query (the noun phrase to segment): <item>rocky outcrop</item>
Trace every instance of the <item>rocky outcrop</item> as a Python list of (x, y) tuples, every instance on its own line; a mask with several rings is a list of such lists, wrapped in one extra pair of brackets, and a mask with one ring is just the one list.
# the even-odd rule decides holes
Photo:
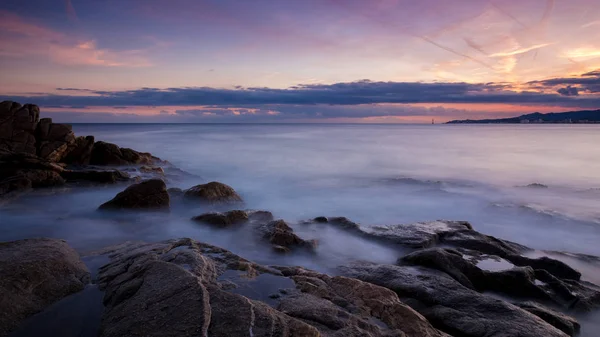
[(422, 316), (401, 302), (391, 290), (354, 279), (342, 277), (332, 277), (298, 268), (270, 268), (255, 264), (220, 248), (187, 239), (181, 239), (151, 244), (126, 244), (106, 251), (113, 261), (100, 269), (98, 281), (105, 294), (105, 308), (100, 333), (101, 337), (138, 335), (151, 336), (290, 336), (363, 336), (382, 337), (386, 336), (447, 337), (447, 335), (437, 330)]
[(21, 153), (35, 154), (37, 153), (35, 132), (39, 121), (39, 108), (31, 104), (22, 105), (18, 103), (9, 101), (4, 101), (0, 103), (0, 150)]
[(234, 210), (223, 213), (216, 212), (206, 213), (192, 218), (193, 221), (207, 224), (218, 227), (227, 227), (244, 223), (249, 220), (249, 216), (247, 212), (240, 210)]
[(170, 198), (163, 180), (157, 179), (153, 179), (151, 180), (147, 180), (140, 183), (129, 186), (123, 191), (119, 193), (112, 199), (103, 204), (98, 208), (101, 210), (132, 209), (161, 210), (168, 209), (170, 205)]
[(64, 157), (75, 147), (75, 136), (70, 125), (52, 123), (52, 119), (46, 118), (41, 120), (38, 126), (38, 130), (36, 140), (38, 150), (37, 151), (38, 156), (52, 162), (61, 162)]
[(4, 152), (0, 152), (0, 191), (4, 191), (0, 194), (0, 198), (10, 193), (29, 188), (50, 187), (63, 185), (66, 181), (60, 176), (64, 169), (58, 165), (44, 160), (34, 155), (24, 153)]
[(241, 203), (242, 199), (233, 188), (225, 184), (218, 182), (210, 182), (206, 184), (197, 185), (185, 191), (184, 195), (186, 199), (191, 200), (198, 201), (209, 204), (234, 203)]
[(79, 257), (79, 255), (62, 240), (48, 239), (28, 239), (4, 243), (0, 243), (0, 295), (0, 336), (4, 336), (19, 325), (22, 320), (42, 310), (49, 305), (66, 296), (82, 290), (89, 281), (89, 272)]
[(101, 141), (95, 142), (91, 152), (90, 165), (109, 165), (113, 166), (132, 165), (140, 164), (145, 165), (161, 162), (159, 158), (154, 157), (149, 153), (140, 152), (127, 148), (121, 148), (114, 144)]
[(580, 324), (574, 318), (558, 312), (543, 306), (534, 302), (524, 302), (522, 303), (517, 303), (516, 305), (521, 308), (539, 317), (550, 324), (554, 326), (565, 333), (570, 336), (574, 336), (579, 333), (580, 329)]
[(296, 235), (291, 227), (283, 220), (275, 220), (257, 227), (263, 238), (268, 240), (273, 246), (276, 251), (283, 252), (287, 252), (295, 248), (299, 248), (312, 249), (316, 248), (317, 244), (316, 240), (305, 240)]
[(85, 169), (75, 169), (71, 170), (63, 170), (60, 175), (66, 180), (70, 182), (79, 183), (113, 184), (119, 182), (126, 182), (131, 180), (131, 177), (125, 172), (117, 170), (107, 170)]
[(566, 334), (538, 317), (512, 304), (479, 293), (462, 285), (450, 277), (418, 268), (401, 266), (368, 264), (364, 263), (340, 268), (340, 272), (345, 276), (352, 277), (394, 290), (402, 300), (429, 320), (435, 327), (452, 335), (468, 337), (505, 336), (536, 337), (540, 336), (553, 337), (564, 337)]
[(73, 144), (69, 148), (65, 156), (63, 156), (62, 161), (63, 162), (70, 165), (90, 165), (91, 156), (95, 141), (94, 136), (89, 136), (85, 137), (81, 136), (76, 138)]

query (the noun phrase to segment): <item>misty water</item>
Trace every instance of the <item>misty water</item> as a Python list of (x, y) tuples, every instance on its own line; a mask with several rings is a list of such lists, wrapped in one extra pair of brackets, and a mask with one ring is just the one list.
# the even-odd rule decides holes
[[(107, 214), (96, 211), (97, 207), (123, 189), (124, 185), (39, 190), (0, 206), (0, 241), (44, 236), (65, 239), (84, 255), (99, 248), (129, 240), (151, 241), (187, 237), (226, 248), (244, 257), (263, 264), (296, 265), (333, 273), (336, 266), (356, 260), (393, 264), (403, 252), (397, 248), (366, 241), (336, 228), (319, 225), (304, 225), (297, 222), (320, 216), (344, 216), (364, 226), (407, 223), (440, 219), (467, 220), (480, 232), (520, 243), (538, 250), (532, 254), (544, 255), (543, 250), (562, 251), (600, 256), (600, 127), (587, 125), (255, 125), (168, 124), (74, 124), (76, 135), (94, 135), (97, 139), (152, 153), (191, 174), (168, 182), (169, 187), (187, 188), (200, 183), (216, 180), (231, 185), (244, 199), (248, 209), (267, 210), (290, 223), (302, 238), (320, 240), (316, 254), (277, 255), (265, 244), (252, 239), (251, 228), (217, 229), (191, 222), (190, 218), (209, 210), (198, 205), (175, 205), (169, 213), (120, 212)], [(567, 256), (552, 256), (565, 260), (583, 273), (583, 278), (600, 284), (600, 266)], [(583, 317), (585, 330), (595, 329), (599, 316)]]

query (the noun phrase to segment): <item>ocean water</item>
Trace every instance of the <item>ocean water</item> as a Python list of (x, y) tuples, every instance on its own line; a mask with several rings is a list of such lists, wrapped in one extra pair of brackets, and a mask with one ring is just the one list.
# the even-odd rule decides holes
[[(405, 252), (397, 248), (367, 241), (335, 228), (319, 225), (302, 225), (300, 221), (320, 216), (344, 216), (364, 226), (407, 223), (440, 219), (467, 220), (480, 232), (520, 243), (538, 250), (532, 256), (546, 255), (548, 250), (600, 256), (600, 127), (591, 125), (285, 125), (145, 124), (74, 124), (76, 135), (94, 135), (97, 139), (151, 153), (192, 174), (168, 181), (169, 187), (188, 188), (197, 184), (215, 180), (232, 185), (245, 200), (247, 208), (267, 210), (290, 223), (301, 237), (320, 241), (316, 254), (278, 255), (254, 237), (251, 229), (245, 227), (220, 230), (194, 223), (189, 218), (207, 211), (203, 206), (175, 205), (169, 213), (97, 212), (97, 207), (123, 189), (123, 185), (86, 188), (39, 190), (0, 206), (0, 241), (45, 236), (65, 239), (84, 255), (97, 249), (128, 240), (152, 241), (183, 237), (189, 237), (228, 249), (244, 257), (263, 264), (298, 265), (335, 274), (335, 267), (356, 260), (393, 264)], [(584, 279), (600, 284), (600, 263), (571, 256), (553, 254), (583, 272)], [(586, 315), (577, 315), (583, 324), (582, 336), (595, 336), (600, 320), (599, 311)]]
[[(97, 139), (152, 153), (195, 175), (169, 182), (170, 187), (188, 188), (199, 183), (216, 180), (233, 186), (245, 198), (247, 208), (267, 210), (292, 223), (318, 216), (344, 216), (365, 226), (445, 219), (470, 221), (480, 232), (517, 242), (541, 250), (556, 250), (600, 256), (600, 127), (591, 125), (457, 125), (221, 124), (76, 124), (73, 129), (77, 135), (94, 135)], [(200, 208), (176, 208), (169, 214), (136, 214), (105, 215), (96, 212), (97, 206), (113, 197), (123, 186), (39, 191), (0, 207), (0, 241), (37, 236), (62, 237), (79, 250), (87, 251), (127, 240), (156, 240), (187, 236), (223, 246), (249, 258), (272, 263), (274, 257), (236, 231), (216, 231), (193, 223), (188, 219), (207, 210)], [(323, 269), (322, 256), (328, 257), (327, 267), (355, 258), (393, 263), (399, 254), (390, 248), (367, 243), (330, 228), (293, 225), (302, 236), (321, 240), (321, 257), (306, 257), (307, 261), (292, 261)]]

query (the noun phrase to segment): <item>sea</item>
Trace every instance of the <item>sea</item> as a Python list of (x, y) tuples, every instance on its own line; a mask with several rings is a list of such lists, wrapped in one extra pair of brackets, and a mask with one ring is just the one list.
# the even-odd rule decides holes
[[(479, 232), (532, 247), (539, 256), (554, 251), (600, 256), (600, 125), (399, 125), (359, 124), (73, 124), (76, 135), (94, 135), (96, 139), (151, 153), (189, 173), (168, 181), (168, 187), (188, 188), (201, 183), (218, 180), (231, 186), (245, 199), (245, 208), (270, 211), (278, 218), (286, 220), (302, 238), (319, 240), (317, 254), (283, 256), (273, 253), (267, 245), (252, 240), (248, 229), (215, 229), (192, 222), (190, 217), (209, 211), (200, 205), (175, 207), (168, 213), (127, 213), (107, 214), (97, 211), (97, 207), (123, 189), (123, 185), (39, 190), (0, 206), (0, 241), (37, 237), (52, 237), (64, 239), (84, 255), (106, 246), (127, 241), (153, 241), (186, 237), (220, 246), (262, 264), (297, 265), (335, 274), (335, 267), (356, 260), (393, 264), (402, 254), (398, 249), (361, 239), (335, 228), (301, 224), (305, 220), (320, 216), (343, 216), (364, 226), (401, 224), (442, 219), (469, 221)], [(600, 285), (600, 265), (563, 255), (563, 260), (583, 272), (585, 278)]]

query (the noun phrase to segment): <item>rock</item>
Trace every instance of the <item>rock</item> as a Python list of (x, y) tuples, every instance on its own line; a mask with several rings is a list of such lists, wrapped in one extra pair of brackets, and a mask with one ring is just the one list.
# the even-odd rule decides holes
[(317, 217), (313, 219), (314, 222), (319, 223), (326, 223), (328, 222), (328, 218), (323, 216), (319, 216), (321, 217)]
[(164, 176), (165, 173), (163, 168), (161, 167), (143, 166), (141, 166), (139, 170), (144, 173), (151, 173)]
[(22, 106), (18, 103), (10, 101), (5, 101), (0, 104), (0, 150), (22, 153), (35, 154), (36, 150), (35, 130), (39, 121), (39, 107), (29, 104)]
[(25, 189), (31, 187), (37, 188), (40, 187), (46, 187), (59, 186), (65, 183), (64, 179), (59, 175), (63, 170), (63, 168), (55, 164), (31, 154), (24, 153), (4, 152), (0, 152), (0, 182), (6, 190), (15, 191), (22, 188)]
[(71, 125), (65, 124), (48, 123), (48, 120), (44, 120), (44, 122), (39, 125), (36, 133), (37, 135), (37, 155), (42, 158), (54, 162), (60, 162), (68, 154), (69, 150), (73, 148), (76, 140)]
[(344, 277), (334, 277), (310, 271), (297, 267), (281, 267), (283, 274), (293, 279), (301, 293), (283, 297), (277, 309), (288, 315), (302, 320), (316, 327), (326, 336), (411, 336), (418, 337), (422, 336), (437, 337), (448, 336), (433, 327), (424, 317), (400, 301), (397, 295), (391, 290), (355, 279)]
[(73, 165), (90, 165), (91, 155), (95, 141), (94, 136), (88, 136), (86, 137), (77, 137), (74, 143), (68, 150), (66, 154), (62, 159), (62, 162)]
[(428, 272), (420, 268), (388, 265), (379, 265), (363, 263), (339, 268), (342, 275), (385, 287), (395, 291), (402, 300), (428, 319), (436, 328), (454, 336), (475, 337), (493, 336), (548, 337), (565, 337), (564, 333), (536, 316), (509, 303), (479, 293), (462, 285), (453, 279), (443, 274)]
[(60, 174), (66, 181), (71, 182), (84, 182), (106, 184), (113, 184), (113, 183), (130, 181), (131, 177), (125, 172), (117, 170), (65, 170)]
[(243, 223), (247, 222), (249, 219), (247, 212), (239, 210), (234, 210), (224, 213), (220, 213), (214, 212), (210, 213), (206, 213), (192, 218), (193, 221), (198, 222), (204, 223), (215, 226), (220, 227), (226, 227)]
[(142, 164), (152, 164), (161, 160), (148, 153), (138, 152), (134, 150), (126, 148), (120, 148), (115, 144), (99, 141), (95, 143), (91, 152), (90, 165), (111, 165), (116, 166)]
[[(187, 239), (181, 239), (155, 243), (129, 243), (101, 252), (111, 257), (111, 262), (99, 270), (98, 283), (105, 292), (105, 307), (100, 336), (211, 336), (226, 337), (249, 336), (330, 336), (334, 337), (357, 336), (385, 337), (398, 336), (427, 337), (450, 337), (436, 329), (422, 316), (401, 302), (392, 291), (372, 284), (344, 277), (333, 277), (295, 267), (269, 268), (255, 264), (220, 248)], [(288, 288), (273, 296), (273, 292), (281, 287)]]
[(210, 183), (198, 185), (186, 190), (184, 195), (187, 199), (200, 201), (211, 204), (228, 203), (237, 203), (242, 202), (242, 198), (237, 194), (233, 188), (225, 184), (218, 182), (208, 182)]
[(525, 302), (521, 303), (516, 303), (517, 306), (539, 317), (553, 326), (557, 328), (565, 333), (570, 336), (574, 336), (579, 333), (580, 329), (580, 325), (577, 320), (571, 317), (550, 309), (534, 302)]
[(250, 220), (252, 221), (259, 222), (269, 222), (275, 219), (272, 213), (268, 211), (256, 210), (253, 211), (246, 211)]
[[(308, 241), (302, 239), (294, 233), (292, 228), (283, 220), (275, 220), (263, 225), (258, 228), (264, 239), (268, 239), (270, 243), (276, 247), (278, 246), (290, 249), (297, 247), (307, 248), (312, 249), (316, 247), (316, 241)], [(283, 250), (275, 248), (278, 252)]]
[(245, 260), (219, 248), (186, 239), (153, 244), (127, 245), (111, 252), (112, 262), (101, 268), (98, 279), (101, 287), (106, 293), (104, 301), (106, 308), (103, 316), (100, 337), (137, 335), (144, 336), (320, 336), (318, 330), (307, 324), (284, 314), (263, 303), (222, 289), (218, 276), (226, 271), (245, 273), (249, 278), (270, 270)]
[(42, 310), (51, 304), (66, 296), (82, 290), (89, 281), (89, 273), (78, 254), (63, 241), (54, 239), (29, 239), (10, 242), (0, 243), (0, 295), (0, 336), (4, 336), (17, 327), (22, 320)]
[(140, 183), (129, 186), (123, 191), (118, 194), (111, 200), (103, 204), (98, 208), (101, 210), (128, 209), (168, 209), (170, 205), (170, 199), (164, 181), (157, 179), (150, 180), (147, 180)]

